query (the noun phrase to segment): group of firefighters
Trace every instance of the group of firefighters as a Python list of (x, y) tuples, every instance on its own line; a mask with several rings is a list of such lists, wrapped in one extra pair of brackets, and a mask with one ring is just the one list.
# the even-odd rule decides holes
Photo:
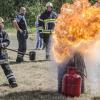
[[(49, 48), (50, 39), (52, 32), (54, 28), (55, 22), (56, 17), (57, 19), (57, 13), (53, 11), (53, 4), (50, 2), (49, 1), (46, 5), (46, 9), (43, 13), (39, 15), (38, 20), (38, 25), (37, 23), (39, 37), (44, 40), (43, 41), (43, 42), (46, 49), (46, 59), (49, 60), (50, 58), (50, 46)], [(27, 25), (26, 18), (25, 20), (26, 9), (25, 7), (21, 7), (20, 10), (19, 14), (14, 18), (13, 23), (13, 24), (17, 31), (18, 47), (18, 52), (16, 60), (17, 63), (20, 63), (24, 61), (24, 59), (23, 59), (26, 52), (27, 46), (27, 40), (28, 36)], [(10, 41), (7, 33), (3, 30), (4, 26), (4, 22), (3, 18), (0, 17), (0, 60), (3, 60), (8, 59), (8, 55), (6, 49), (7, 47), (10, 43)], [(17, 87), (17, 83), (12, 71), (9, 65), (9, 63), (4, 63), (2, 64), (1, 65), (1, 66), (7, 78), (9, 83), (12, 88)], [(76, 57), (77, 57), (77, 56), (83, 60), (83, 59), (80, 54), (76, 53), (75, 54), (74, 56), (70, 61), (65, 67), (59, 67), (58, 70), (58, 92), (61, 93), (61, 86), (62, 86), (61, 84), (62, 78), (65, 72), (67, 65), (71, 65), (69, 63), (71, 62), (73, 62), (73, 58), (74, 58), (74, 61), (78, 62)], [(97, 6), (100, 5), (100, 0), (98, 0), (98, 3), (96, 3)], [(84, 91), (84, 86), (82, 87), (82, 94)], [(81, 71), (85, 72), (83, 70), (83, 69)], [(84, 63), (83, 65), (85, 66)], [(84, 82), (82, 83), (84, 84)]]
[[(47, 60), (50, 59), (49, 50), (50, 49), (49, 46), (50, 36), (54, 27), (54, 23), (56, 18), (57, 18), (57, 14), (53, 11), (53, 4), (50, 2), (49, 1), (46, 5), (47, 9), (41, 14), (38, 20), (38, 30), (40, 38), (42, 38), (45, 45), (46, 51), (46, 58)], [(25, 7), (21, 7), (20, 10), (19, 14), (14, 18), (13, 23), (13, 24), (17, 31), (18, 48), (18, 52), (16, 60), (16, 63), (20, 63), (24, 61), (24, 56), (26, 52), (27, 46), (28, 33), (27, 28), (27, 23), (25, 17), (26, 12), (26, 8)], [(6, 51), (7, 46), (11, 43), (10, 42), (8, 35), (4, 30), (4, 21), (2, 17), (0, 17), (0, 60), (7, 60), (8, 58), (7, 49)], [(5, 63), (1, 63), (1, 66), (7, 78), (9, 83), (12, 88), (17, 87), (17, 83), (14, 75), (13, 74), (13, 73), (10, 67), (8, 62), (3, 62)]]

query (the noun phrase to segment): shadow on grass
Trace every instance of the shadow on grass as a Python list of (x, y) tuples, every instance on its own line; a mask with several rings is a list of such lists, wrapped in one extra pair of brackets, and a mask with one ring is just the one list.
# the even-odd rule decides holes
[(4, 96), (0, 96), (0, 100), (68, 100), (63, 96), (54, 91), (45, 91), (37, 90), (35, 91), (31, 91), (17, 92), (8, 94)]
[[(45, 62), (49, 60), (35, 60), (33, 61), (26, 61), (22, 62), (23, 64), (26, 63), (34, 62), (35, 63), (41, 62)], [(11, 65), (16, 64), (22, 64), (20, 63), (16, 63), (16, 61), (10, 61), (10, 63)]]
[(100, 97), (94, 97), (90, 100), (100, 100)]
[(9, 87), (9, 84), (5, 83), (1, 84), (0, 85), (1, 88), (2, 86), (5, 87)]

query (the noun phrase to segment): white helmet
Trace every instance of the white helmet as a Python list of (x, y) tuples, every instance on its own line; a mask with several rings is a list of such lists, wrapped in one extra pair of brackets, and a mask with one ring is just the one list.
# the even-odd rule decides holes
[(53, 4), (51, 2), (47, 2), (46, 7), (50, 6), (53, 7)]
[(0, 23), (4, 22), (3, 18), (1, 16), (0, 19)]

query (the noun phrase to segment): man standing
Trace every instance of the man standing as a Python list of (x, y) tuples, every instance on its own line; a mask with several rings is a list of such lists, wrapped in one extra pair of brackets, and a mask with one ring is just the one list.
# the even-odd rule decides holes
[(16, 27), (17, 32), (18, 46), (19, 46), (18, 49), (18, 53), (16, 61), (18, 63), (23, 62), (23, 58), (26, 52), (27, 44), (28, 33), (27, 30), (27, 25), (25, 17), (26, 12), (26, 8), (25, 7), (21, 7), (20, 10), (20, 11), (19, 15), (17, 15), (13, 22), (15, 29)]
[(40, 36), (40, 35), (38, 27), (39, 19), (40, 15), (38, 15), (35, 22), (36, 30), (36, 45), (35, 49), (38, 50), (42, 48), (43, 46), (43, 40)]
[(54, 27), (55, 19), (57, 18), (57, 14), (53, 11), (53, 4), (50, 2), (49, 1), (46, 5), (46, 9), (47, 8), (40, 16), (39, 23), (39, 27), (40, 37), (42, 37), (46, 48), (46, 59), (49, 60), (50, 58), (50, 53), (49, 55), (50, 51), (49, 53), (50, 50), (50, 46), (49, 48), (50, 44), (49, 46), (50, 41), (50, 37), (53, 29)]
[(12, 71), (8, 63), (8, 55), (6, 49), (6, 48), (10, 43), (10, 41), (7, 33), (3, 30), (4, 26), (3, 22), (4, 23), (3, 17), (2, 19), (0, 16), (0, 64), (7, 78), (9, 83), (12, 88), (17, 87), (17, 85), (16, 80)]

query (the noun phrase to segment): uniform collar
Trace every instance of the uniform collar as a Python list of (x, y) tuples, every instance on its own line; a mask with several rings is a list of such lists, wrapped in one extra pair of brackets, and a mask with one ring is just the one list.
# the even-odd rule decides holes
[(52, 11), (53, 10), (50, 11), (46, 10), (46, 12), (51, 13)]
[(22, 13), (21, 13), (18, 15), (24, 16), (26, 16)]

